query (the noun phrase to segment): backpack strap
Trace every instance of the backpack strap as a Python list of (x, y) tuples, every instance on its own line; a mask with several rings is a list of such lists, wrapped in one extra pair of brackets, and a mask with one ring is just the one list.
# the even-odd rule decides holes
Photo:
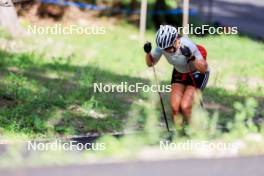
[(206, 61), (207, 57), (207, 52), (205, 48), (206, 47), (204, 47), (201, 45), (197, 45), (199, 44), (196, 45), (201, 54)]

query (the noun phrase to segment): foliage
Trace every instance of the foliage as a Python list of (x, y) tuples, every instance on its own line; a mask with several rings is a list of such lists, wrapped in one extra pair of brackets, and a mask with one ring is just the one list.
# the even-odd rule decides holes
[[(135, 119), (132, 130), (141, 130), (148, 121), (148, 116), (143, 107), (150, 105), (149, 97), (157, 94), (147, 94), (143, 92), (135, 93), (96, 93), (93, 89), (93, 83), (118, 84), (125, 82), (132, 84), (139, 82), (150, 85), (153, 79), (151, 70), (146, 69), (143, 59), (144, 55), (136, 37), (138, 30), (123, 22), (119, 27), (108, 27), (105, 35), (82, 36), (76, 35), (69, 36), (57, 35), (39, 36), (35, 39), (29, 38), (20, 41), (23, 45), (25, 52), (0, 51), (1, 60), (0, 64), (1, 72), (0, 99), (1, 103), (0, 118), (1, 127), (4, 132), (24, 133), (30, 136), (43, 136), (74, 135), (123, 131), (131, 119)], [(232, 85), (237, 88), (231, 91), (225, 89), (231, 83), (225, 83), (232, 77), (241, 83), (238, 78), (242, 77), (263, 79), (261, 64), (257, 64), (263, 55), (263, 44), (243, 37), (233, 36), (215, 36), (202, 38), (191, 37), (198, 43), (205, 45), (209, 52), (208, 61), (213, 70), (208, 87), (204, 92), (204, 99), (207, 112), (201, 111), (206, 117), (211, 119), (200, 127), (210, 129), (211, 138), (226, 130), (231, 122), (235, 121), (237, 109), (232, 107), (235, 102), (243, 102), (249, 97), (257, 97), (258, 106), (256, 111), (260, 112), (263, 104), (263, 88), (253, 89), (246, 83), (237, 85), (235, 80)], [(163, 58), (156, 68), (163, 85), (169, 83), (171, 69), (164, 69), (169, 67)], [(153, 116), (160, 117), (160, 104), (156, 101), (151, 106), (155, 111)], [(166, 110), (170, 116), (169, 94), (165, 94)], [(154, 42), (154, 31), (149, 31), (146, 38)], [(238, 49), (242, 46), (248, 50), (257, 50), (253, 53)], [(214, 126), (221, 126), (222, 130), (215, 130)], [(238, 62), (242, 59), (243, 55), (243, 62)], [(243, 72), (239, 71), (243, 68)]]

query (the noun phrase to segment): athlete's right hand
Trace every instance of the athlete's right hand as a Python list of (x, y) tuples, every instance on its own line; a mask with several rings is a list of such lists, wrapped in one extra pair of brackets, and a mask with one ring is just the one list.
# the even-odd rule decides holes
[(147, 54), (151, 52), (152, 48), (152, 46), (150, 42), (147, 42), (145, 43), (143, 48), (144, 48), (145, 53), (147, 53)]

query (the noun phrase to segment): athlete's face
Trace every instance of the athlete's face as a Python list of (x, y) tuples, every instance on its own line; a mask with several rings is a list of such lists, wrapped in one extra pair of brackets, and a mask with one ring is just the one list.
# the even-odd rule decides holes
[(175, 53), (180, 46), (179, 40), (180, 41), (179, 39), (176, 39), (176, 41), (174, 45), (165, 49), (164, 50), (169, 53)]
[(175, 53), (176, 51), (176, 50), (175, 46), (172, 46), (165, 49), (165, 51), (169, 53)]

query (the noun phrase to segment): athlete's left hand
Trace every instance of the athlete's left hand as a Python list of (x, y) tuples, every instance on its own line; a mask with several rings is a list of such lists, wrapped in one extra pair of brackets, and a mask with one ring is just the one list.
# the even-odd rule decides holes
[(186, 57), (187, 61), (188, 64), (189, 62), (195, 60), (195, 56), (193, 56), (190, 49), (186, 46), (182, 47), (180, 47), (180, 49), (182, 53), (182, 55), (184, 55)]
[(182, 47), (180, 47), (180, 48), (182, 55), (183, 55), (188, 58), (191, 57), (192, 54), (190, 49), (186, 46)]

